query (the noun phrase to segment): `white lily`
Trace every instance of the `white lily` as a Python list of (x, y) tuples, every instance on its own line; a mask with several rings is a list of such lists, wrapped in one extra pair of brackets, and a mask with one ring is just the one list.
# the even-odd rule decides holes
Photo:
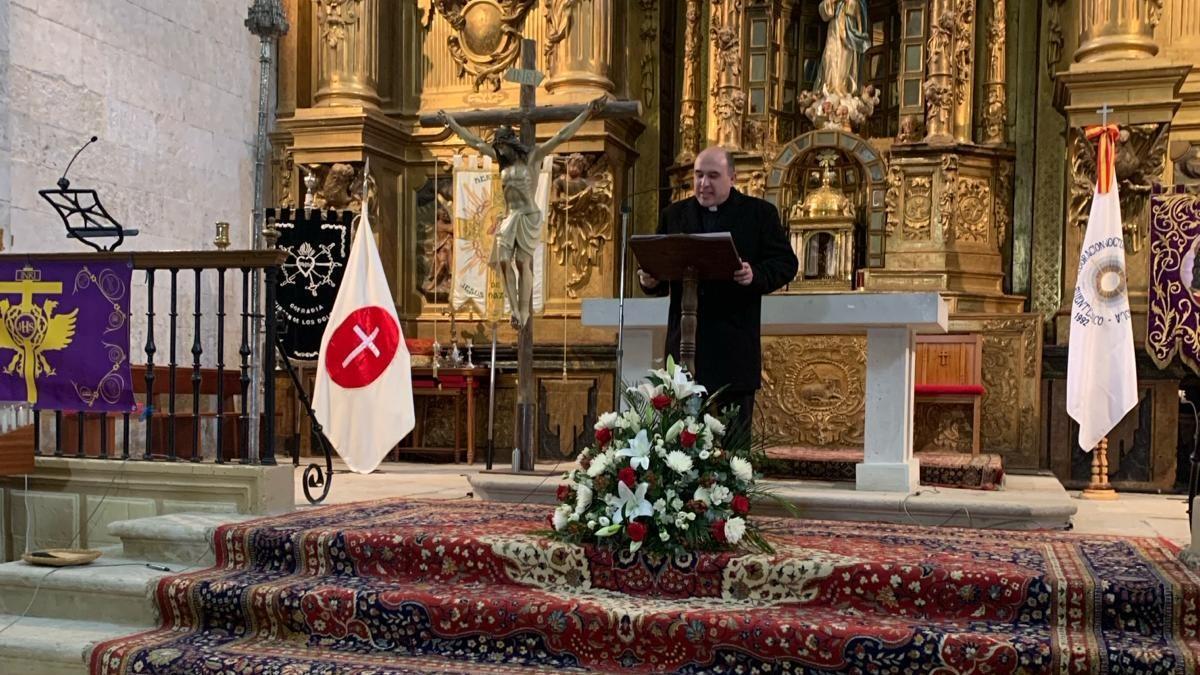
[(702, 394), (707, 392), (706, 387), (695, 383), (683, 368), (676, 368), (671, 385), (676, 398), (681, 400), (689, 398), (697, 394)]
[(670, 427), (666, 433), (665, 438), (665, 442), (674, 442), (679, 436), (686, 425), (684, 420), (679, 420)]
[(708, 414), (705, 414), (704, 421), (705, 426), (715, 435), (723, 435), (725, 431), (725, 426), (720, 421)]
[(616, 455), (619, 457), (630, 457), (629, 466), (635, 468), (639, 467), (643, 470), (648, 470), (650, 460), (651, 442), (645, 429), (641, 429), (634, 438), (629, 441), (629, 447), (617, 451)]
[(648, 402), (663, 393), (663, 387), (655, 385), (645, 380), (635, 387), (630, 387), (628, 391), (639, 394), (644, 400)]
[(649, 484), (644, 482), (638, 484), (635, 490), (631, 490), (624, 482), (618, 482), (617, 487), (618, 494), (616, 498), (606, 498), (610, 505), (617, 507), (612, 516), (612, 523), (621, 523), (625, 517), (631, 520), (641, 517), (653, 515), (653, 506), (645, 497)]

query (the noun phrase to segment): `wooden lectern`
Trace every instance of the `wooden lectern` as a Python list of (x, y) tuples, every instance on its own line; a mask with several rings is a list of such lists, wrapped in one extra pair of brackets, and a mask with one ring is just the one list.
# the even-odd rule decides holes
[(698, 291), (699, 280), (732, 281), (733, 275), (742, 266), (730, 232), (657, 235), (633, 235), (628, 242), (642, 270), (662, 282), (680, 281), (682, 285), (680, 326), (680, 359), (694, 379), (696, 373), (695, 364)]

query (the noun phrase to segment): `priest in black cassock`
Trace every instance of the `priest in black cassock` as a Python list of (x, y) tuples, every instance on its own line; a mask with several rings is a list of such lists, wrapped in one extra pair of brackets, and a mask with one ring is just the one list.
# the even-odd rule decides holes
[[(697, 381), (711, 393), (725, 386), (719, 406), (739, 405), (738, 423), (749, 429), (753, 413), (755, 393), (761, 386), (761, 297), (788, 284), (798, 272), (798, 262), (776, 207), (767, 201), (743, 194), (734, 188), (734, 165), (731, 153), (717, 146), (701, 151), (694, 162), (694, 197), (673, 203), (661, 212), (657, 234), (678, 234), (730, 232), (743, 265), (729, 281), (703, 281), (699, 282), (695, 365)], [(656, 296), (670, 295), (666, 352), (679, 361), (682, 282), (661, 283), (639, 268), (638, 275), (643, 292)]]

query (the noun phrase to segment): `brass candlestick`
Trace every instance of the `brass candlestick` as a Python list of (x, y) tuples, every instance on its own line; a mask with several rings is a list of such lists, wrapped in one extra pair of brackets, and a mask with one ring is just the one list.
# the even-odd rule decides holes
[(230, 223), (222, 221), (216, 223), (216, 234), (214, 240), (214, 245), (220, 250), (225, 250), (230, 244)]

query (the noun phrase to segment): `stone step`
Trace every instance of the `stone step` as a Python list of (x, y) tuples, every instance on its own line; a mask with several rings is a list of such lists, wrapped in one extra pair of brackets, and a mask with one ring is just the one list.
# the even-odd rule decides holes
[(215, 555), (212, 545), (213, 535), (219, 525), (251, 520), (260, 516), (229, 513), (177, 513), (167, 515), (111, 522), (108, 527), (109, 534), (122, 540), (123, 555), (130, 558), (179, 565), (205, 567), (215, 563)]
[[(788, 480), (763, 480), (758, 483), (796, 510), (806, 519), (844, 521), (866, 521), (925, 526), (981, 528), (1016, 530), (1068, 530), (1077, 507), (1059, 481), (1051, 476), (1007, 475), (1003, 489), (989, 491), (922, 486), (913, 493), (857, 491), (852, 483)], [(493, 472), (469, 475), (468, 479), (477, 499), (496, 502), (557, 504), (558, 475), (548, 479), (543, 475)], [(753, 510), (756, 515), (787, 516), (791, 514), (772, 501), (759, 501)]]
[[(0, 612), (31, 617), (86, 620), (133, 626), (151, 626), (157, 621), (152, 594), (155, 582), (170, 572), (148, 567), (146, 560), (136, 560), (110, 555), (104, 555), (91, 564), (71, 567), (47, 567), (30, 565), (22, 561), (0, 564)], [(183, 570), (183, 566), (149, 563), (168, 568), (172, 574)]]
[(19, 615), (0, 614), (0, 673), (20, 673), (24, 675), (88, 675), (87, 659), (91, 649), (97, 643), (139, 631), (142, 628), (101, 622), (35, 617), (29, 616), (18, 619)]

